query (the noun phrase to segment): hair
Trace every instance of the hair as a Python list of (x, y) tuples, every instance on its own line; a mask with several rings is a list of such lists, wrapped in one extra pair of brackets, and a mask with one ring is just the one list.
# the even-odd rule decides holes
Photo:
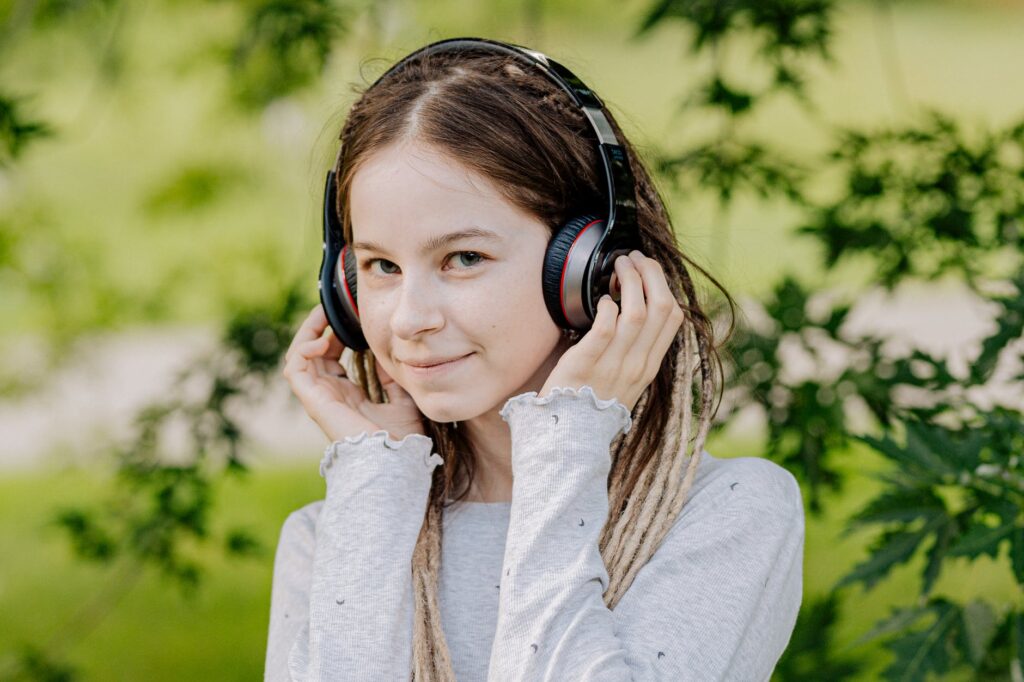
[[(379, 149), (414, 138), (492, 181), (509, 202), (542, 220), (553, 232), (575, 215), (592, 212), (604, 215), (607, 205), (598, 150), (588, 120), (565, 92), (542, 73), (512, 58), (481, 51), (447, 52), (415, 58), (371, 87), (360, 89), (340, 133), (337, 205), (346, 243), (352, 240), (348, 197), (354, 173)], [(687, 265), (699, 271), (724, 294), (732, 316), (725, 339), (732, 334), (736, 307), (726, 288), (682, 252), (663, 202), (647, 169), (608, 111), (607, 117), (626, 153), (636, 181), (637, 216), (643, 254), (658, 261), (685, 318), (655, 377), (632, 410), (634, 425), (628, 434), (619, 433), (611, 444), (612, 464), (608, 479), (609, 515), (598, 542), (610, 578), (604, 601), (612, 610), (673, 526), (691, 487), (703, 447), (721, 395), (723, 373), (711, 319), (701, 307)], [(455, 679), (441, 622), (438, 594), (443, 509), (467, 496), (473, 478), (474, 455), (462, 429), (423, 417), (424, 427), (445, 463), (434, 470), (424, 521), (413, 554), (411, 567), (415, 600), (412, 680), (419, 682), (448, 682)], [(353, 352), (355, 380), (372, 402), (385, 402), (372, 351)], [(694, 401), (699, 400), (695, 430), (693, 426)]]

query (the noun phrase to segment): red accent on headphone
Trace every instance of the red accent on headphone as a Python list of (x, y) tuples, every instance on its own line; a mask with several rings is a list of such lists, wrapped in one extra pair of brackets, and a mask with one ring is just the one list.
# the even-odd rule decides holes
[(559, 300), (562, 313), (564, 319), (569, 320), (565, 310), (563, 294), (564, 290), (564, 279), (566, 274), (566, 270), (571, 259), (572, 253), (579, 239), (590, 227), (596, 223), (601, 222), (602, 218), (597, 218), (586, 225), (582, 228), (575, 238), (567, 253), (564, 263), (560, 279), (559, 292)]

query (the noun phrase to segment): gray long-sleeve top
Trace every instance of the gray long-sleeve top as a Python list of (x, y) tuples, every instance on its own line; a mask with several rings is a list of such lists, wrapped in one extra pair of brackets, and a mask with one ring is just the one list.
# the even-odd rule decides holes
[[(795, 478), (782, 467), (760, 458), (717, 459), (704, 451), (687, 501), (664, 541), (612, 611), (602, 600), (609, 578), (597, 544), (609, 507), (607, 483), (612, 439), (631, 428), (630, 412), (616, 399), (601, 400), (588, 387), (556, 389), (542, 399), (533, 391), (510, 398), (500, 412), (512, 434), (513, 501), (457, 504), (445, 510), (438, 596), (444, 631), (458, 682), (530, 680), (616, 681), (639, 680), (731, 680), (757, 682), (767, 680), (790, 639), (801, 601), (804, 519), (801, 493)], [(410, 567), (414, 545), (424, 518), (433, 468), (443, 461), (427, 435), (410, 434), (398, 442), (382, 430), (330, 443), (320, 464), (327, 496), (290, 514), (283, 526), (275, 558), (265, 680), (410, 680), (414, 600)]]

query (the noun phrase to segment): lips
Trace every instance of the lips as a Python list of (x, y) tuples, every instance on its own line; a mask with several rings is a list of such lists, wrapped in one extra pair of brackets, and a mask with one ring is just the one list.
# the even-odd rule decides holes
[(431, 364), (424, 366), (405, 362), (407, 374), (420, 380), (433, 382), (456, 372), (467, 364), (474, 353), (470, 353), (463, 356), (457, 356), (446, 361), (441, 358), (437, 358), (431, 359), (437, 364)]
[(427, 368), (443, 364), (464, 358), (469, 354), (459, 356), (454, 356), (446, 358), (434, 358), (415, 361), (402, 361), (407, 365), (418, 368)]

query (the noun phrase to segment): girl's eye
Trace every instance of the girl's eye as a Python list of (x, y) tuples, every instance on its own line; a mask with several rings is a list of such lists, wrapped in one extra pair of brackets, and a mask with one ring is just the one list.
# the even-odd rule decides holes
[[(459, 269), (468, 269), (478, 264), (487, 259), (477, 252), (469, 251), (460, 251), (451, 253), (446, 258), (446, 262), (453, 257), (461, 257), (463, 263), (465, 267)], [(387, 267), (393, 267), (394, 264), (384, 259), (376, 258), (366, 260), (364, 264), (364, 269), (371, 269), (374, 264), (378, 262), (382, 264), (382, 269), (381, 273), (385, 275), (395, 274), (396, 270), (388, 270)], [(470, 256), (471, 261), (467, 266), (465, 257)]]
[[(467, 267), (472, 267), (482, 261), (483, 257), (479, 253), (470, 251), (460, 251), (449, 255), (456, 256), (467, 256), (467, 255), (475, 257), (476, 260)], [(465, 263), (465, 261), (462, 262)]]
[[(387, 263), (394, 264), (387, 261), (383, 259), (375, 258), (374, 259), (370, 259), (365, 263), (364, 268), (368, 269), (372, 268), (373, 264), (379, 262), (383, 264)], [(384, 274), (393, 274), (393, 273), (385, 270)]]

